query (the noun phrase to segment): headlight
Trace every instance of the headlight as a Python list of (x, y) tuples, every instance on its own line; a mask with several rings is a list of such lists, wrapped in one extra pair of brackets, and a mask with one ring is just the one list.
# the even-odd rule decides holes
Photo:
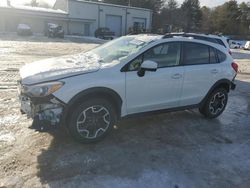
[(23, 86), (22, 89), (22, 93), (26, 94), (32, 97), (42, 97), (47, 96), (53, 93), (58, 90), (62, 87), (64, 83), (62, 82), (50, 82), (48, 83), (44, 83), (31, 86)]

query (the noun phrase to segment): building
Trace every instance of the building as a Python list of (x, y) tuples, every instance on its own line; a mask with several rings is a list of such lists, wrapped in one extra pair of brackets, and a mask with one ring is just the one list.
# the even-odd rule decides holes
[(115, 32), (116, 36), (126, 35), (131, 27), (140, 27), (146, 30), (150, 30), (152, 21), (152, 11), (148, 9), (102, 3), (79, 0), (56, 0), (53, 9), (42, 8), (38, 7), (18, 6), (5, 5), (5, 6), (0, 5), (0, 31), (15, 32), (19, 23), (27, 24), (31, 27), (33, 32), (38, 33), (44, 33), (48, 23), (54, 23), (63, 26), (65, 33), (70, 35), (93, 36), (96, 29), (100, 27), (108, 27), (110, 30)]
[(57, 23), (64, 26), (65, 29), (67, 25), (67, 23), (66, 25), (68, 18), (68, 13), (63, 11), (59, 10), (48, 9), (35, 7), (17, 6), (14, 7), (10, 6), (0, 6), (0, 32), (16, 32), (18, 24), (23, 23), (29, 25), (34, 33), (44, 33), (44, 32), (47, 27), (47, 23)]

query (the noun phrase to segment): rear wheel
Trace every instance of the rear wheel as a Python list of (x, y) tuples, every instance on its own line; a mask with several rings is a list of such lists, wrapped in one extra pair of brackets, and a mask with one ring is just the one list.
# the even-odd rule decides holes
[(207, 99), (205, 103), (202, 107), (199, 108), (199, 110), (205, 117), (210, 118), (215, 118), (222, 114), (225, 109), (226, 105), (227, 105), (228, 97), (228, 93), (225, 88), (220, 88), (215, 90), (214, 90)]
[(72, 136), (77, 140), (83, 143), (90, 143), (99, 141), (105, 137), (113, 128), (115, 121), (116, 117), (114, 109), (112, 105), (107, 101), (103, 99), (92, 99), (88, 101), (87, 101), (75, 108), (70, 118), (69, 125), (69, 130)]

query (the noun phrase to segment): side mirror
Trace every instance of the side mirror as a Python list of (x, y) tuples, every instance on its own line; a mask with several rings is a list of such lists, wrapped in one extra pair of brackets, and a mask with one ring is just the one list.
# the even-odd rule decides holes
[(146, 71), (156, 72), (155, 71), (157, 70), (158, 64), (156, 62), (149, 60), (144, 61), (141, 65), (140, 68), (137, 73), (139, 77), (143, 77), (144, 76)]

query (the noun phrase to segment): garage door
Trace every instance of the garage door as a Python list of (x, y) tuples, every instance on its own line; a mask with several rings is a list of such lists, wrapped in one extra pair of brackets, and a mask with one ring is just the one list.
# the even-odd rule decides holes
[(70, 34), (75, 35), (84, 35), (84, 24), (80, 22), (70, 22), (69, 25)]
[(122, 18), (121, 16), (107, 15), (106, 18), (106, 27), (108, 27), (111, 31), (115, 32), (116, 37), (117, 36), (121, 36), (122, 34)]
[(134, 26), (133, 24), (134, 27), (139, 27), (143, 29), (147, 28), (146, 27), (146, 19), (144, 18), (133, 18), (133, 22)]

